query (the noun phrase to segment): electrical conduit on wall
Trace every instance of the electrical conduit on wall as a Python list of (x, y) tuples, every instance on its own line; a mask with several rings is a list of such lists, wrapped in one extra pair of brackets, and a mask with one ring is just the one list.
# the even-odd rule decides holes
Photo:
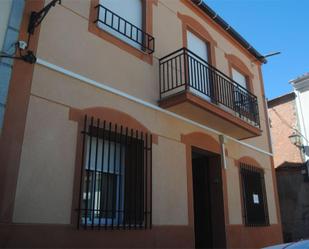
[(269, 152), (249, 144), (238, 140), (234, 138), (220, 132), (205, 125), (203, 125), (194, 121), (172, 112), (155, 105), (133, 96), (119, 90), (97, 81), (88, 78), (81, 75), (68, 70), (39, 58), (38, 57), (36, 63), (49, 69), (65, 75), (81, 81), (85, 83), (96, 87), (112, 93), (130, 100), (157, 111), (159, 111), (168, 115), (176, 118), (190, 124), (198, 127), (207, 131), (214, 133), (219, 136), (222, 135), (224, 136), (224, 140), (226, 139), (237, 143), (241, 145), (261, 153), (269, 156), (273, 156), (273, 154)]

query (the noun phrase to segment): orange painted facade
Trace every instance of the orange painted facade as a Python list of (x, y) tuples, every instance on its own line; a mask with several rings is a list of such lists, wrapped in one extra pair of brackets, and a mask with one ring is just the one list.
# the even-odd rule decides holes
[[(195, 4), (188, 0), (173, 1), (167, 0), (143, 1), (143, 30), (155, 38), (155, 53), (147, 53), (100, 29), (95, 21), (97, 0), (80, 1), (62, 1), (62, 5), (56, 4), (49, 12), (32, 37), (29, 49), (35, 52), (38, 59), (36, 64), (31, 65), (21, 61), (14, 62), (3, 129), (0, 138), (0, 159), (1, 163), (0, 186), (0, 246), (5, 248), (16, 247), (73, 247), (166, 248), (194, 248), (196, 244), (194, 198), (193, 163), (194, 151), (201, 151), (209, 160), (209, 166), (217, 168), (222, 196), (222, 216), (223, 226), (218, 230), (224, 238), (226, 248), (258, 248), (281, 242), (282, 238), (278, 201), (271, 150), (263, 84), (261, 76), (261, 63), (237, 41), (226, 32)], [(139, 132), (152, 134), (151, 157), (152, 166), (151, 179), (151, 213), (152, 228), (143, 230), (125, 229), (90, 230), (85, 231), (77, 229), (80, 191), (82, 185), (81, 180), (83, 120), (85, 115), (117, 124)], [(209, 63), (227, 77), (231, 77), (231, 68), (235, 67), (248, 78), (248, 90), (257, 97), (260, 127), (256, 126), (218, 104), (208, 102), (199, 96), (185, 91), (184, 97), (175, 95), (173, 101), (160, 99), (159, 85), (160, 79), (159, 59), (180, 48), (188, 46), (187, 35), (188, 30), (204, 41), (209, 47)], [(242, 194), (238, 165), (240, 161), (262, 169), (265, 174), (265, 183), (270, 226), (262, 227), (249, 227), (244, 224)], [(24, 12), (19, 39), (27, 39), (27, 28), (31, 11), (39, 11), (46, 3), (42, 0), (27, 0)], [(179, 103), (185, 104), (176, 110)]]

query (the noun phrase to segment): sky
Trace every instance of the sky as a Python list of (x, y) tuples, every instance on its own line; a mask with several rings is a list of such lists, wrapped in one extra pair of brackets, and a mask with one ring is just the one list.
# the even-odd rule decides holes
[(280, 55), (267, 58), (268, 62), (262, 67), (266, 96), (269, 100), (292, 91), (289, 81), (309, 72), (309, 0), (204, 0), (209, 6), (238, 32), (258, 51), (263, 55), (273, 52), (280, 51)]

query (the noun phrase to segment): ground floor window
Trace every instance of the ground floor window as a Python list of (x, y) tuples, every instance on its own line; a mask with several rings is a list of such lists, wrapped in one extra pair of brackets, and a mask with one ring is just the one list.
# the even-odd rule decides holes
[(245, 225), (250, 226), (264, 226), (269, 225), (268, 211), (266, 194), (265, 187), (264, 173), (261, 169), (242, 163), (241, 162), (240, 167), (242, 189), (243, 205)]
[(83, 141), (80, 193), (79, 226), (86, 229), (89, 227), (120, 229), (124, 229), (151, 228), (151, 166), (152, 138), (151, 134), (145, 133), (107, 122), (85, 117), (84, 129), (82, 133)]

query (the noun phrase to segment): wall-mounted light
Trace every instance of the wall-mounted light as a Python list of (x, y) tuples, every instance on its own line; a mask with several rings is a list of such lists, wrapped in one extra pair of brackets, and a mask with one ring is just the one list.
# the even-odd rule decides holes
[(292, 132), (294, 133), (289, 136), (290, 142), (296, 146), (304, 152), (305, 152), (305, 148), (303, 144), (302, 145), (301, 137), (300, 135), (294, 132)]
[(35, 31), (35, 30), (41, 23), (51, 8), (55, 6), (57, 3), (61, 4), (61, 0), (51, 0), (44, 8), (37, 12), (36, 11), (32, 11), (30, 15), (30, 18), (27, 31), (28, 31), (28, 38), (27, 42), (23, 41), (19, 41), (14, 44), (18, 49), (19, 47), (19, 56), (16, 56), (8, 54), (0, 53), (0, 58), (4, 58), (17, 59), (22, 60), (31, 64), (35, 63), (37, 58), (36, 57), (33, 51), (29, 50), (28, 49), (30, 42), (31, 35), (33, 35)]

